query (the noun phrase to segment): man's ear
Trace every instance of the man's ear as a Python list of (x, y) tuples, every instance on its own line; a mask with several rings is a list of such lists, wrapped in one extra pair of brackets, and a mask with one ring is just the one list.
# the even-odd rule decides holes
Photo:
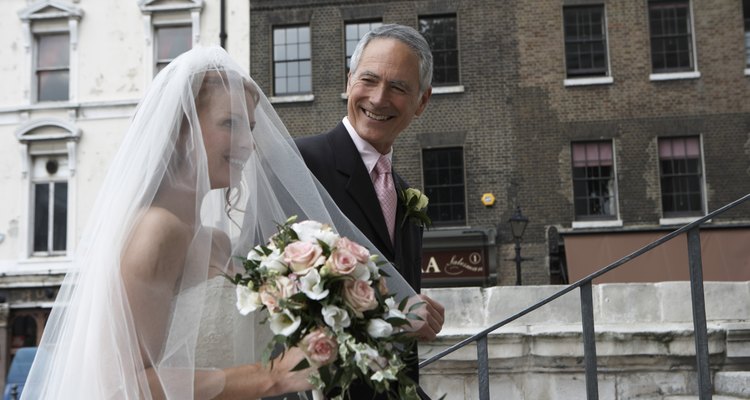
[(420, 97), (419, 101), (420, 103), (416, 111), (415, 112), (415, 116), (420, 116), (423, 112), (425, 109), (431, 95), (432, 91), (432, 87), (429, 87)]

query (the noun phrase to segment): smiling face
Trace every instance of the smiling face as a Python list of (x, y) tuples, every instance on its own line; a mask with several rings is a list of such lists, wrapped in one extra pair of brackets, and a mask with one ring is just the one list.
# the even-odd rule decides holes
[(240, 173), (251, 153), (252, 149), (250, 130), (254, 128), (255, 122), (254, 112), (255, 106), (252, 96), (245, 90), (245, 101), (246, 107), (238, 107), (239, 99), (234, 105), (230, 95), (221, 84), (215, 85), (204, 83), (204, 87), (201, 91), (196, 102), (199, 120), (206, 152), (211, 189), (230, 187), (230, 175)]
[(419, 115), (423, 112), (431, 93), (431, 89), (427, 89), (423, 94), (419, 93), (419, 59), (410, 47), (396, 39), (378, 38), (368, 43), (363, 52), (356, 70), (350, 73), (347, 89), (348, 100), (347, 107), (347, 115), (350, 122), (360, 137), (369, 143), (382, 154), (387, 154), (399, 134), (408, 127), (414, 117)]

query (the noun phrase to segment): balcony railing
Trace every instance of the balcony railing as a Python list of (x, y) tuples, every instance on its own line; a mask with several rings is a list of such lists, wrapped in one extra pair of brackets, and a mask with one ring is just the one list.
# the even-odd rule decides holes
[(490, 400), (489, 382), (488, 335), (503, 326), (551, 302), (576, 289), (580, 289), (582, 331), (584, 354), (585, 376), (587, 400), (598, 400), (598, 385), (592, 287), (593, 280), (619, 267), (649, 251), (684, 233), (687, 234), (688, 265), (689, 269), (696, 355), (696, 367), (698, 375), (699, 400), (712, 400), (713, 387), (711, 380), (703, 282), (700, 237), (700, 226), (710, 220), (750, 199), (750, 193), (743, 197), (720, 208), (695, 221), (684, 226), (637, 250), (505, 319), (463, 340), (435, 355), (420, 362), (419, 366), (422, 368), (476, 341), (478, 370), (479, 400)]

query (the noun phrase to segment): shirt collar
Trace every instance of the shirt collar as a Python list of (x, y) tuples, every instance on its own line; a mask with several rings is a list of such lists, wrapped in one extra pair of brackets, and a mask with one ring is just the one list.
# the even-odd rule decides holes
[[(360, 137), (355, 130), (346, 116), (345, 116), (342, 121), (356, 147), (367, 169), (368, 174), (371, 174), (381, 155), (372, 145)], [(387, 157), (392, 163), (393, 148), (388, 153), (383, 156)]]

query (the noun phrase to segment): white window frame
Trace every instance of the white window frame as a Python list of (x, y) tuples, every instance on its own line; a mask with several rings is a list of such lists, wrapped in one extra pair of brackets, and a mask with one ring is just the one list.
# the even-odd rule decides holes
[[(84, 14), (81, 9), (67, 2), (54, 0), (46, 0), (37, 2), (19, 11), (18, 15), (22, 23), (24, 48), (27, 54), (25, 58), (26, 62), (24, 69), (29, 75), (27, 79), (29, 85), (25, 90), (28, 94), (29, 104), (38, 103), (38, 85), (36, 73), (37, 54), (36, 35), (51, 33), (67, 33), (69, 37), (69, 94), (67, 103), (76, 103), (78, 96), (78, 81), (77, 77), (78, 65), (77, 45), (78, 41), (78, 25)], [(65, 103), (65, 101), (59, 102), (46, 102), (42, 103)]]
[[(690, 15), (690, 21), (692, 52), (693, 71), (654, 73), (652, 65), (650, 67), (652, 71), (649, 76), (650, 81), (684, 80), (687, 79), (697, 79), (701, 77), (698, 67), (698, 50), (696, 44), (696, 36), (694, 19), (695, 19), (694, 13), (693, 0), (688, 0), (688, 3)], [(647, 16), (647, 26), (650, 26), (650, 16), (649, 1), (647, 0), (646, 6)], [(653, 61), (651, 53), (649, 50), (649, 63), (650, 65)], [(651, 33), (649, 28), (649, 48), (651, 45)]]
[(138, 4), (141, 10), (142, 14), (145, 36), (145, 44), (143, 62), (144, 71), (148, 71), (144, 76), (144, 87), (148, 86), (156, 73), (156, 55), (155, 32), (158, 27), (169, 26), (190, 25), (192, 32), (192, 46), (199, 44), (201, 31), (200, 18), (204, 3), (204, 0), (183, 0), (168, 2), (164, 2), (160, 0), (139, 0)]
[[(695, 221), (705, 216), (708, 210), (707, 196), (706, 175), (705, 157), (703, 135), (692, 135), (686, 134), (685, 137), (693, 136), (697, 136), (699, 141), (699, 145), (701, 168), (701, 187), (702, 215), (679, 217), (664, 217), (663, 215), (664, 211), (661, 205), (662, 192), (661, 183), (661, 166), (659, 165), (657, 169), (657, 177), (659, 184), (659, 193), (660, 211), (662, 215), (659, 220), (659, 224), (663, 226), (684, 225)], [(656, 138), (656, 158), (658, 163), (661, 163), (661, 159), (659, 156), (659, 147), (658, 143), (660, 138), (669, 139), (669, 136), (661, 136)]]
[[(608, 30), (609, 26), (608, 21), (607, 8), (607, 4), (592, 4), (589, 6), (594, 6), (601, 5), (603, 10), (603, 17), (604, 31), (606, 46), (607, 70), (605, 76), (595, 77), (590, 77), (565, 78), (562, 84), (566, 87), (577, 86), (606, 85), (613, 84), (614, 80), (611, 71), (610, 46), (610, 39)], [(565, 27), (564, 12), (567, 5), (561, 9), (563, 22), (562, 26), (563, 32), (563, 56), (567, 57), (565, 50)], [(567, 77), (567, 64), (565, 67), (565, 73)]]
[[(48, 118), (26, 122), (19, 127), (16, 132), (16, 137), (20, 144), (22, 186), (24, 187), (22, 203), (25, 208), (24, 213), (25, 217), (20, 225), (20, 237), (23, 238), (20, 245), (18, 258), (21, 263), (47, 262), (51, 259), (60, 259), (67, 260), (75, 250), (76, 192), (76, 162), (77, 144), (81, 136), (81, 131), (69, 122)], [(64, 155), (67, 159), (69, 177), (67, 178), (68, 186), (67, 238), (65, 255), (58, 255), (44, 256), (34, 255), (33, 246), (33, 235), (34, 207), (31, 194), (35, 182), (31, 172), (34, 157), (50, 155)], [(51, 142), (57, 146), (43, 146)], [(60, 266), (65, 267), (65, 263)]]
[[(574, 229), (599, 228), (622, 227), (623, 223), (621, 216), (619, 204), (618, 164), (616, 143), (616, 139), (604, 139), (602, 140), (595, 140), (591, 142), (600, 142), (609, 141), (612, 148), (613, 179), (614, 203), (615, 208), (614, 219), (602, 220), (596, 220), (572, 221), (571, 226)], [(573, 153), (570, 157), (572, 164), (573, 160)], [(587, 142), (582, 140), (575, 142)], [(575, 192), (573, 192), (573, 198), (575, 198)]]

